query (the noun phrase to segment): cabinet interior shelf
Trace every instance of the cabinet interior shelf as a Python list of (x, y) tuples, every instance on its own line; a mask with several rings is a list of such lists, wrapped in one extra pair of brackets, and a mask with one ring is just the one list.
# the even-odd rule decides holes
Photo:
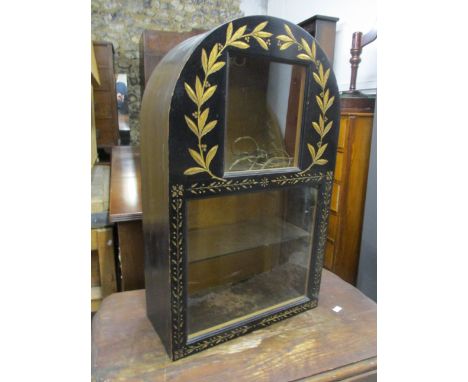
[(189, 260), (191, 263), (256, 248), (278, 244), (289, 241), (308, 237), (311, 234), (303, 229), (280, 218), (272, 218), (267, 221), (263, 220), (253, 220), (241, 222), (233, 224), (207, 227), (189, 230), (188, 235), (188, 246)]

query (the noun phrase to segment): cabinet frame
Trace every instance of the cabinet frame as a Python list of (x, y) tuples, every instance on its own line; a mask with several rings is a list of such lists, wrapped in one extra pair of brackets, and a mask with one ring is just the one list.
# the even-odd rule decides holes
[[(155, 69), (147, 85), (142, 104), (142, 132), (141, 139), (143, 219), (145, 242), (145, 273), (147, 314), (173, 361), (282, 320), (317, 306), (326, 238), (339, 126), (339, 95), (335, 77), (325, 54), (309, 33), (292, 23), (276, 18), (264, 16), (251, 16), (235, 20), (200, 36), (196, 36), (172, 49)], [(304, 298), (196, 337), (189, 339), (187, 332), (187, 231), (186, 200), (259, 191), (265, 191), (299, 186), (314, 186), (318, 191), (307, 291)], [(229, 173), (229, 177), (225, 176), (223, 147), (225, 130), (227, 63), (228, 52), (235, 49), (253, 56), (263, 56), (268, 59), (307, 66), (299, 147), (298, 168), (282, 168), (275, 171)], [(202, 127), (194, 128), (188, 120), (195, 121), (208, 107), (210, 112)], [(200, 130), (215, 119), (217, 123), (203, 136)], [(216, 71), (209, 75), (209, 67), (219, 63)], [(239, 44), (228, 44), (236, 36)], [(207, 92), (211, 93), (204, 102), (200, 101)]]
[[(258, 180), (249, 178), (239, 179), (230, 183), (193, 183), (185, 187), (181, 184), (175, 184), (171, 185), (170, 236), (171, 291), (172, 299), (171, 307), (172, 319), (172, 327), (177, 329), (172, 332), (172, 343), (176, 345), (173, 358), (178, 359), (255, 330), (277, 322), (317, 306), (324, 252), (326, 242), (330, 201), (333, 179), (333, 171), (304, 175), (298, 173), (264, 178)], [(312, 186), (318, 189), (317, 216), (313, 234), (312, 261), (310, 266), (307, 296), (290, 304), (282, 306), (259, 315), (236, 323), (188, 341), (186, 313), (188, 296), (187, 283), (186, 206), (187, 200), (207, 198), (207, 194), (220, 196), (238, 194), (240, 188), (244, 191), (263, 191), (267, 186), (269, 190), (287, 188), (298, 184)]]

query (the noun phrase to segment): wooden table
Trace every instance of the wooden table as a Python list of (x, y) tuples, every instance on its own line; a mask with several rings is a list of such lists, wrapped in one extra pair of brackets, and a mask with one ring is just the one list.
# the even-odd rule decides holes
[[(94, 381), (197, 381), (210, 382), (223, 381), (377, 381), (376, 334), (376, 304), (357, 289), (324, 269), (318, 307), (273, 325), (183, 359), (173, 362), (167, 356), (159, 339), (146, 316), (144, 290), (112, 294), (104, 300), (100, 309), (93, 319), (92, 330), (92, 373)], [(343, 309), (339, 313), (333, 310), (337, 305)]]
[(116, 224), (118, 233), (121, 267), (121, 289), (124, 291), (144, 288), (144, 253), (142, 225), (141, 186), (140, 163), (140, 152), (139, 147), (131, 146), (113, 146), (112, 151), (110, 191), (109, 216), (109, 221)]

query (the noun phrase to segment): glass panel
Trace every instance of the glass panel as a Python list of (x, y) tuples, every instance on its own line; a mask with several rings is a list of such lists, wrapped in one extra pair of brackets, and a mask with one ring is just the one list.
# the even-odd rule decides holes
[(312, 233), (317, 195), (317, 190), (311, 187), (294, 187), (289, 189), (259, 192), (187, 201), (188, 235), (188, 322), (189, 338), (217, 329), (229, 323), (261, 313), (266, 310), (303, 298), (306, 294), (308, 273), (312, 241)]
[(305, 77), (305, 67), (300, 65), (294, 65), (270, 61), (264, 58), (235, 54), (229, 54), (226, 138), (225, 147), (225, 172), (252, 171), (260, 171), (297, 166)]
[(128, 118), (129, 114), (128, 96), (127, 83), (127, 74), (118, 74), (116, 81), (116, 92), (117, 100), (118, 118), (119, 130), (130, 130)]
[(127, 74), (120, 73), (116, 77), (116, 95), (117, 99), (118, 121), (120, 141), (120, 145), (129, 145), (130, 143), (129, 111), (129, 102), (127, 82)]

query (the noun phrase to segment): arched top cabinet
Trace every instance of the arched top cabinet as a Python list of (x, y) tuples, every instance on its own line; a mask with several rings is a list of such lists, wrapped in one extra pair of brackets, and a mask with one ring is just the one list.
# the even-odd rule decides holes
[(324, 53), (311, 35), (293, 23), (267, 16), (252, 16), (234, 20), (204, 34), (190, 38), (172, 49), (159, 63), (148, 82), (143, 99), (141, 113), (141, 141), (143, 216), (146, 258), (145, 271), (148, 315), (173, 359), (182, 357), (316, 306), (320, 281), (339, 126), (339, 97), (335, 77)]

